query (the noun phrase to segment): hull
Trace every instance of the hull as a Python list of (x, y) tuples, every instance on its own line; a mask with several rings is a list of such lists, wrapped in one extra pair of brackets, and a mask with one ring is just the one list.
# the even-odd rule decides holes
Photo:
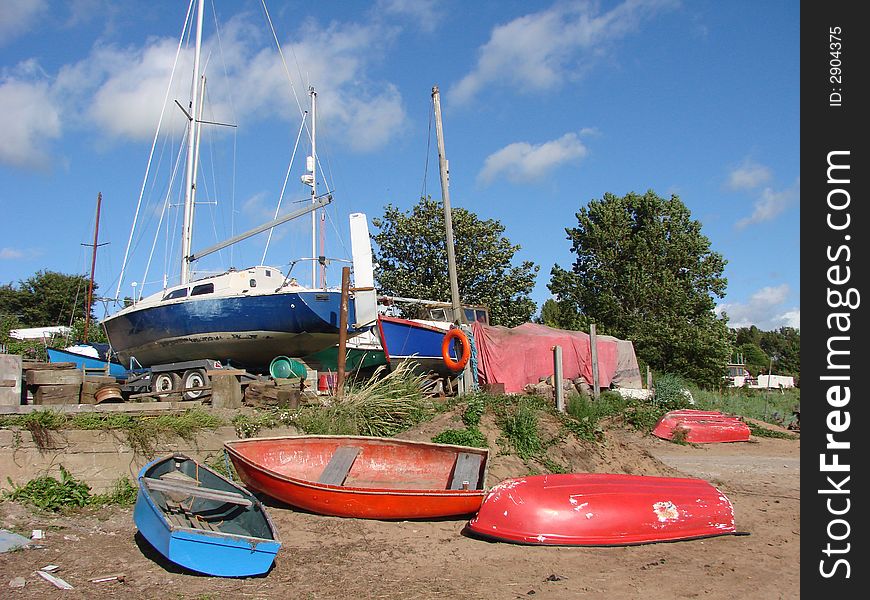
[[(192, 298), (162, 304), (153, 304), (140, 308), (132, 307), (104, 320), (106, 333), (119, 357), (126, 365), (133, 357), (143, 366), (179, 361), (211, 358), (237, 366), (257, 370), (267, 369), (272, 359), (280, 355), (299, 357), (319, 351), (338, 342), (340, 293), (331, 291), (306, 291), (244, 296)], [(349, 323), (354, 321), (353, 302), (349, 301)], [(349, 336), (358, 333), (351, 329)]]
[(728, 498), (707, 482), (699, 479), (652, 477), (611, 474), (557, 474), (506, 480), (491, 489), (477, 514), (468, 524), (468, 528), (474, 535), (499, 541), (539, 545), (612, 546), (683, 540), (735, 533), (733, 508)]
[(658, 422), (652, 432), (656, 436), (663, 439), (672, 440), (677, 439), (692, 443), (707, 443), (744, 442), (750, 439), (751, 431), (748, 426), (739, 416), (727, 415), (720, 412), (686, 409), (672, 411), (664, 415)]
[(126, 376), (127, 371), (122, 364), (116, 362), (103, 360), (67, 350), (52, 348), (46, 348), (49, 362), (55, 363), (62, 362), (71, 362), (76, 364), (77, 368), (93, 371), (100, 370), (106, 371), (107, 369), (108, 374), (117, 378), (122, 378)]
[[(139, 472), (139, 491), (134, 510), (134, 521), (141, 535), (161, 554), (170, 561), (187, 569), (208, 575), (228, 577), (242, 577), (262, 574), (269, 570), (281, 545), (272, 523), (258, 499), (245, 489), (230, 482), (211, 470), (179, 454), (153, 461)], [(179, 481), (178, 473), (199, 482), (198, 491), (236, 495), (246, 505), (195, 495), (183, 504), (190, 504), (192, 518), (176, 511), (174, 502), (179, 496), (177, 491), (156, 490), (151, 486)], [(208, 528), (193, 523), (208, 523)], [(190, 522), (186, 527), (182, 516)]]
[[(484, 495), (488, 450), (476, 448), (393, 439), (352, 436), (292, 436), (273, 438), (256, 438), (227, 442), (224, 446), (235, 468), (247, 487), (304, 510), (326, 515), (374, 519), (427, 519), (471, 514), (478, 510)], [(329, 482), (327, 475), (344, 448), (359, 450), (342, 476)]]
[[(451, 376), (456, 375), (446, 367), (442, 358), (441, 349), (444, 338), (448, 330), (449, 324), (442, 328), (419, 322), (395, 317), (379, 316), (378, 321), (378, 332), (387, 362), (392, 365), (405, 361), (412, 361), (418, 364), (421, 371), (432, 371), (445, 376)], [(451, 348), (451, 357), (457, 359), (455, 349)]]

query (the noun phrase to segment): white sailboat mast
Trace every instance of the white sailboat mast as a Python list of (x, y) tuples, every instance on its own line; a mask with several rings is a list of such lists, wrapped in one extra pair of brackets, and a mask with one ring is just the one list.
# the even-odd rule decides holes
[[(317, 122), (316, 105), (316, 93), (315, 89), (312, 85), (309, 89), (311, 103), (311, 148), (310, 165), (307, 165), (312, 177), (311, 180), (311, 191), (312, 203), (316, 202), (317, 198), (317, 174), (316, 131)], [(311, 287), (316, 289), (317, 285), (317, 234), (316, 210), (311, 212), (311, 221), (312, 235), (311, 239), (312, 249), (312, 280)]]
[(197, 17), (197, 27), (195, 41), (195, 50), (192, 81), (191, 86), (191, 95), (187, 145), (187, 160), (186, 165), (183, 225), (181, 245), (181, 283), (185, 284), (190, 281), (191, 260), (190, 262), (193, 220), (193, 208), (196, 182), (195, 177), (196, 134), (198, 121), (200, 76), (199, 72), (201, 48), (204, 0), (198, 0)]

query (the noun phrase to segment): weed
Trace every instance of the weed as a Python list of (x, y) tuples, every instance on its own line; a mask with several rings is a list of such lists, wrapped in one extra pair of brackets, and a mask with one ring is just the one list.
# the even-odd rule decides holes
[(789, 433), (773, 430), (768, 428), (756, 425), (750, 422), (747, 422), (752, 435), (758, 437), (763, 437), (783, 439), (795, 439), (798, 437)]
[(462, 414), (462, 421), (469, 428), (478, 426), (485, 411), (485, 405), (483, 397), (475, 395), (469, 397), (466, 407)]
[(502, 429), (507, 439), (516, 451), (519, 457), (525, 459), (533, 458), (542, 451), (542, 444), (538, 432), (538, 419), (534, 402), (523, 398), (517, 404), (514, 410), (508, 411), (501, 421)]
[(478, 428), (474, 427), (469, 427), (465, 429), (453, 429), (444, 431), (431, 438), (433, 442), (480, 448), (487, 448), (488, 444), (486, 438)]
[(3, 498), (26, 503), (45, 510), (57, 511), (70, 507), (82, 507), (88, 504), (90, 497), (90, 487), (86, 484), (73, 478), (61, 464), (60, 469), (61, 477), (60, 481), (53, 477), (46, 475), (31, 480), (22, 486), (15, 485), (10, 478), (6, 478), (12, 487), (11, 491), (3, 491)]
[(91, 496), (88, 503), (95, 505), (108, 505), (131, 506), (136, 502), (138, 491), (136, 487), (127, 476), (117, 479), (113, 486), (108, 492)]
[(672, 433), (671, 440), (674, 443), (682, 445), (689, 445), (687, 440), (689, 432), (689, 429), (682, 427), (675, 427)]

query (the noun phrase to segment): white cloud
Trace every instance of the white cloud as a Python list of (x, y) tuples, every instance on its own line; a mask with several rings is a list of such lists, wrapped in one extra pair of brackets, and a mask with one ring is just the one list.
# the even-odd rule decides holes
[(22, 258), (26, 255), (23, 251), (13, 248), (3, 247), (5, 248), (0, 248), (0, 260), (13, 260)]
[(407, 18), (423, 31), (428, 32), (432, 32), (439, 25), (443, 18), (443, 13), (437, 10), (439, 5), (435, 0), (379, 0), (376, 9), (377, 13), (383, 13), (397, 16)]
[(562, 164), (585, 157), (589, 151), (576, 134), (572, 132), (564, 135), (558, 139), (535, 145), (525, 142), (512, 143), (487, 157), (482, 170), (478, 175), (478, 181), (488, 183), (503, 173), (511, 181), (519, 183), (534, 179), (540, 179)]
[(769, 331), (784, 327), (800, 328), (800, 307), (787, 308), (783, 306), (787, 300), (791, 290), (788, 284), (783, 284), (778, 286), (770, 286), (759, 289), (744, 303), (721, 303), (716, 308), (716, 314), (727, 313), (729, 319), (728, 326), (732, 328), (748, 327), (754, 325), (764, 331)]
[(577, 2), (559, 3), (547, 10), (523, 16), (493, 29), (489, 41), (480, 49), (477, 66), (450, 91), (450, 98), (460, 103), (469, 101), (483, 87), (492, 83), (517, 86), (521, 90), (538, 91), (556, 88), (565, 81), (578, 78), (588, 68), (612, 55), (609, 49), (614, 43), (638, 28), (641, 22), (661, 10), (677, 4), (671, 0), (627, 0), (609, 11), (600, 13), (598, 2)]
[(22, 167), (39, 167), (48, 163), (47, 142), (60, 136), (61, 132), (60, 114), (54, 100), (50, 85), (44, 81), (24, 81), (17, 79), (0, 80), (0, 130), (3, 134), (0, 138), (0, 162)]
[(47, 7), (47, 0), (1, 0), (0, 5), (0, 46), (25, 33)]
[(743, 190), (756, 188), (770, 181), (772, 174), (769, 168), (763, 165), (759, 164), (747, 159), (738, 167), (734, 169), (729, 173), (727, 187), (733, 190)]
[[(220, 42), (214, 37), (204, 40), (203, 57), (209, 57), (207, 67), (208, 118), (242, 125), (270, 118), (298, 121), (300, 115), (294, 93), (303, 106), (307, 106), (307, 87), (312, 82), (318, 91), (318, 122), (348, 140), (353, 148), (365, 150), (380, 146), (392, 138), (405, 123), (406, 115), (399, 92), (394, 85), (369, 82), (367, 75), (370, 60), (376, 59), (379, 48), (390, 42), (390, 33), (378, 27), (336, 24), (321, 29), (312, 21), (305, 26), (306, 36), (296, 43), (283, 43), (282, 47), (293, 82), (292, 88), (280, 56), (271, 45), (272, 41), (245, 16), (236, 16), (223, 27)], [(109, 137), (150, 139), (157, 123), (177, 47), (177, 39), (151, 39), (146, 47), (132, 49), (96, 48), (87, 60), (64, 70), (58, 78), (61, 84), (81, 98), (90, 85), (96, 87), (90, 106), (89, 115)], [(184, 121), (173, 101), (189, 98), (192, 51), (185, 48), (180, 57), (167, 112), (176, 129), (183, 127)]]
[(792, 187), (781, 191), (776, 191), (768, 187), (763, 189), (758, 199), (755, 201), (753, 213), (748, 217), (742, 218), (734, 224), (737, 229), (742, 229), (752, 224), (757, 224), (772, 220), (782, 213), (787, 207), (795, 202), (799, 197), (799, 180)]

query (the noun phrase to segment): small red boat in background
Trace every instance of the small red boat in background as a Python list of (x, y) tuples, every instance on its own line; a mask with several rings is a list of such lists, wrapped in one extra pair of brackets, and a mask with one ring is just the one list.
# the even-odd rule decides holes
[(359, 436), (287, 436), (281, 437), (244, 439), (226, 442), (224, 446), (236, 470), (247, 487), (299, 508), (324, 515), (376, 519), (423, 519), (467, 515), (477, 511), (483, 499), (489, 451), (484, 449), (397, 439)]
[(751, 431), (747, 424), (739, 416), (729, 415), (716, 411), (706, 411), (690, 409), (682, 409), (668, 412), (659, 420), (652, 432), (657, 437), (669, 440), (678, 440), (694, 443), (741, 442), (750, 440)]
[(683, 540), (735, 533), (733, 507), (729, 499), (705, 480), (686, 478), (673, 478), (612, 474), (573, 474), (541, 475), (506, 480), (493, 487), (486, 496), (476, 516), (468, 522), (467, 529), (474, 535), (499, 541), (538, 545), (613, 546)]

